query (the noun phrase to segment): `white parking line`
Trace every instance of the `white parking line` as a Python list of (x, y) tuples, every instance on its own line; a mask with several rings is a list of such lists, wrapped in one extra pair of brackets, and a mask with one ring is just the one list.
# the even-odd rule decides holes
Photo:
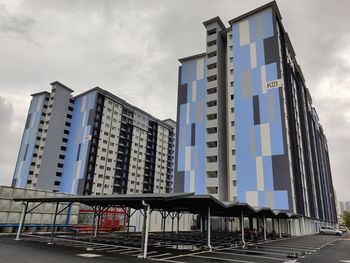
[[(277, 255), (285, 256), (286, 254), (287, 253), (282, 253), (272, 252), (256, 249), (250, 249), (252, 248), (246, 249), (229, 248), (227, 249), (221, 249), (220, 252), (224, 250), (236, 251), (247, 252), (249, 253), (250, 252), (266, 254)], [(217, 251), (216, 249), (214, 252)]]
[(106, 251), (110, 253), (116, 252), (120, 252), (127, 251), (135, 250), (135, 248), (124, 248), (120, 249), (116, 249), (108, 250)]
[(248, 263), (257, 263), (256, 261), (252, 261), (238, 260), (223, 258), (214, 257), (202, 256), (198, 255), (194, 255), (190, 257), (204, 258), (207, 259), (220, 260), (232, 262)]
[(172, 254), (169, 253), (162, 253), (164, 254), (153, 255), (155, 256), (150, 256), (147, 258), (153, 258), (151, 259), (160, 257), (170, 255)]
[(279, 261), (285, 261), (285, 259), (269, 257), (267, 257), (259, 255), (248, 255), (240, 253), (236, 252), (238, 253), (231, 252), (233, 253), (225, 252), (221, 252), (221, 251), (219, 252), (210, 252), (211, 254), (218, 253), (216, 254), (232, 255), (238, 255), (244, 257), (245, 257), (262, 258), (267, 259)]
[[(137, 251), (133, 250), (131, 251), (125, 251), (118, 253), (121, 254), (127, 254), (134, 253)], [(136, 252), (139, 253), (139, 251)]]
[[(265, 246), (256, 246), (256, 248), (254, 246), (254, 249), (262, 249), (277, 251), (284, 251), (288, 252), (292, 251), (305, 252), (306, 250), (304, 249), (295, 248), (283, 247), (273, 246), (275, 247)], [(307, 250), (307, 251), (315, 252), (317, 250), (309, 250), (311, 249)]]
[(280, 244), (273, 245), (269, 244), (263, 244), (260, 246), (267, 247), (281, 247), (297, 249), (304, 250), (312, 250), (319, 249), (319, 247), (315, 247), (301, 246), (296, 245)]
[(98, 251), (102, 251), (107, 250), (113, 248), (109, 246), (105, 247), (102, 247), (94, 249), (94, 250)]

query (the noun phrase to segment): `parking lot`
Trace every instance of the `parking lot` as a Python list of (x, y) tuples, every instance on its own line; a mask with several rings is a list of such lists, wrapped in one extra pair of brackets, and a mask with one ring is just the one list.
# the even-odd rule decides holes
[[(256, 243), (252, 242), (243, 247), (231, 242), (227, 233), (213, 233), (213, 247), (212, 251), (208, 251), (205, 247), (206, 240), (202, 233), (196, 232), (185, 232), (177, 235), (164, 235), (161, 233), (151, 233), (148, 251), (148, 261), (179, 262), (239, 262), (243, 263), (250, 262), (292, 262), (297, 260), (306, 259), (309, 255), (317, 253), (321, 249), (328, 244), (336, 240), (336, 236), (327, 236), (315, 235), (283, 239), (279, 239)], [(92, 257), (106, 260), (114, 257), (121, 258), (125, 261), (135, 260), (139, 261), (141, 235), (135, 234), (131, 234), (127, 237), (125, 233), (117, 233), (115, 234), (101, 235), (90, 243), (88, 235), (82, 236), (76, 236), (58, 235), (53, 238), (53, 245), (48, 245), (50, 238), (49, 236), (34, 235), (23, 235), (23, 240), (14, 242), (25, 246), (30, 246), (34, 243), (44, 250), (54, 248), (60, 250), (68, 251), (73, 255), (80, 257)]]

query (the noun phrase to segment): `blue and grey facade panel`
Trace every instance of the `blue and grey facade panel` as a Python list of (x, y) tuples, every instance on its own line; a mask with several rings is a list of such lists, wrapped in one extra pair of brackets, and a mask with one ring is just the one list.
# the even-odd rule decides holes
[(175, 181), (175, 190), (180, 191), (193, 192), (205, 194), (205, 150), (206, 108), (206, 60), (205, 55), (185, 62), (179, 69), (178, 115), (177, 126), (177, 165), (176, 169), (177, 173)]

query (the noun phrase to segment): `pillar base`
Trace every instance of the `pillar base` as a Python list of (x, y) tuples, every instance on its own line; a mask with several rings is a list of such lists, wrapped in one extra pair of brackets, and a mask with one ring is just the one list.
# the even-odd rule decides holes
[(89, 247), (85, 250), (89, 251), (93, 251), (94, 249), (90, 247)]

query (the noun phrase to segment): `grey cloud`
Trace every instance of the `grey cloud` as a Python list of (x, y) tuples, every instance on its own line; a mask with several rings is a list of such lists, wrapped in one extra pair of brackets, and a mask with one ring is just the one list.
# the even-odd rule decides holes
[(32, 33), (33, 27), (35, 24), (35, 19), (32, 18), (24, 15), (18, 14), (10, 14), (7, 9), (6, 6), (0, 4), (0, 32), (3, 34), (8, 34), (23, 38), (34, 43), (34, 38), (33, 40)]
[(13, 121), (14, 111), (13, 104), (5, 100), (5, 98), (0, 96), (0, 128), (1, 132), (0, 143), (1, 147), (0, 156), (0, 184), (8, 184), (12, 178), (14, 168), (15, 160), (17, 156), (17, 148), (20, 143), (18, 140), (20, 139), (19, 133), (16, 131), (11, 129), (11, 125)]

